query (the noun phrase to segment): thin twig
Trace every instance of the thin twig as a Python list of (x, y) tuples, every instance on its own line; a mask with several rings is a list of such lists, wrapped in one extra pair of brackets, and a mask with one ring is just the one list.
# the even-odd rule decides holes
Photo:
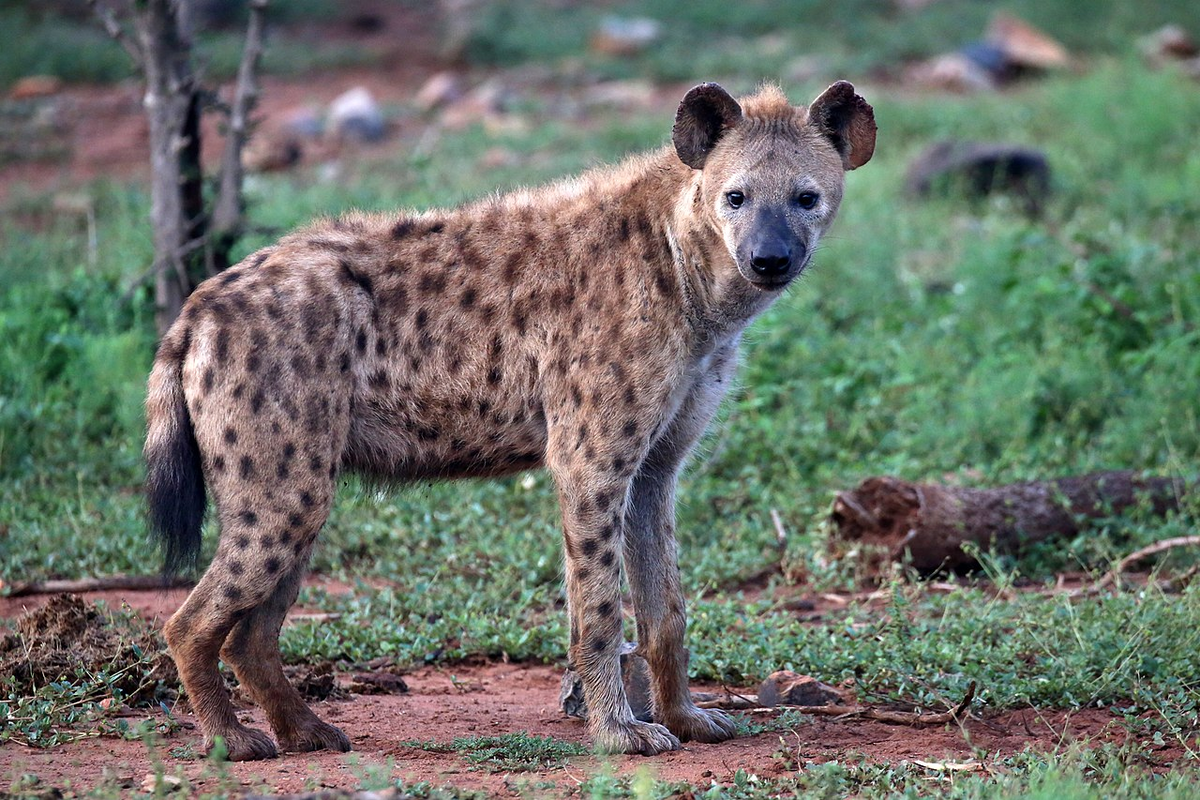
[[(228, 115), (228, 128), (220, 171), (219, 188), (210, 219), (211, 238), (206, 256), (210, 273), (227, 265), (229, 244), (232, 237), (239, 235), (242, 224), (242, 190), (244, 171), (242, 164), (242, 152), (250, 136), (250, 115), (256, 105), (259, 93), (256, 74), (263, 50), (264, 18), (268, 0), (251, 0), (249, 21), (233, 96)], [(223, 247), (225, 252), (215, 252)]]
[(1121, 559), (1113, 569), (1091, 586), (1079, 593), (1084, 594), (1092, 594), (1119, 581), (1122, 573), (1132, 564), (1140, 560), (1174, 548), (1193, 546), (1200, 546), (1200, 535), (1193, 535), (1165, 539), (1139, 549)]
[(159, 576), (116, 575), (72, 580), (58, 580), (36, 581), (14, 584), (8, 593), (9, 597), (17, 597), (42, 594), (73, 593), (112, 590), (130, 590), (141, 591), (191, 587), (195, 583), (192, 579), (179, 578), (165, 579)]
[(129, 37), (111, 10), (96, 0), (87, 0), (88, 5), (103, 25), (109, 36), (122, 46), (134, 63), (135, 67), (142, 72), (145, 68), (144, 63), (145, 57), (144, 53), (135, 41)]
[(913, 726), (936, 725), (960, 721), (969, 709), (976, 692), (976, 683), (972, 680), (958, 705), (944, 712), (928, 713), (889, 711), (868, 706), (835, 704), (814, 706), (791, 705), (785, 704), (769, 707), (747, 704), (750, 698), (731, 695), (727, 697), (697, 703), (700, 707), (744, 710), (759, 712), (786, 708), (803, 714), (844, 718), (854, 717), (889, 723)]

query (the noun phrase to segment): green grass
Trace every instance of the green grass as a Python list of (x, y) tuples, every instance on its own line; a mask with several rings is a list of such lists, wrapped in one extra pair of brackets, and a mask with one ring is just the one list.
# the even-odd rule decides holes
[[(741, 378), (681, 486), (679, 516), (684, 581), (691, 600), (692, 677), (743, 684), (788, 667), (833, 683), (852, 679), (861, 698), (941, 710), (977, 682), (976, 709), (1106, 706), (1136, 734), (1129, 746), (987, 759), (992, 774), (936, 774), (911, 764), (877, 764), (849, 757), (823, 765), (798, 764), (785, 747), (779, 757), (798, 771), (776, 783), (746, 776), (726, 787), (692, 787), (695, 796), (908, 797), (1185, 797), (1197, 794), (1194, 776), (1156, 764), (1148, 748), (1155, 739), (1200, 752), (1200, 591), (1130, 587), (1076, 600), (1029, 588), (1001, 601), (996, 588), (1049, 585), (1062, 570), (1106, 570), (1117, 558), (1150, 541), (1196, 532), (1200, 510), (1194, 502), (1166, 521), (1136, 511), (1094, 523), (1072, 540), (1030, 546), (1023, 554), (985, 557), (987, 582), (936, 595), (898, 572), (886, 608), (855, 604), (806, 623), (776, 603), (780, 595), (858, 589), (864, 562), (853, 554), (830, 561), (824, 517), (833, 493), (877, 473), (982, 485), (1116, 468), (1194, 477), (1200, 451), (1200, 150), (1200, 94), (1176, 74), (1151, 72), (1129, 57), (1131, 37), (1171, 17), (1200, 30), (1192, 4), (1125, 5), (1102, 3), (1085, 20), (1063, 6), (1015, 2), (1010, 8), (1094, 56), (1090, 68), (996, 95), (910, 97), (871, 92), (881, 132), (875, 160), (849, 177), (842, 216), (807, 277), (748, 332)], [(31, 232), (0, 219), (0, 577), (6, 584), (38, 578), (155, 571), (158, 558), (147, 548), (140, 507), (142, 399), (154, 343), (150, 296), (137, 282), (150, 257), (143, 190), (104, 184), (95, 186), (99, 248), (90, 266), (84, 233), (64, 223)], [(385, 654), (411, 666), (489, 657), (561, 663), (566, 639), (557, 510), (547, 475), (417, 487), (385, 495), (348, 478), (314, 558), (316, 570), (346, 579), (385, 579), (338, 596), (307, 590), (303, 602), (341, 617), (286, 627), (282, 644), (288, 661), (362, 661)], [(426, 151), (406, 147), (331, 184), (307, 173), (255, 179), (249, 197), (252, 224), (282, 231), (325, 212), (453, 204), (494, 190), (551, 179), (665, 141), (671, 115), (618, 115), (574, 128), (531, 99), (528, 132), (495, 136), (478, 129), (446, 133)], [(592, 74), (695, 79), (728, 75), (744, 88), (785, 68), (787, 59), (819, 47), (851, 77), (901, 55), (922, 55), (976, 34), (992, 6), (948, 0), (895, 19), (876, 2), (789, 10), (753, 3), (735, 7), (701, 0), (668, 27), (660, 50), (619, 65), (585, 57)], [(973, 208), (954, 198), (922, 201), (904, 192), (904, 167), (926, 143), (945, 136), (1016, 141), (1044, 148), (1056, 174), (1045, 220), (1032, 223), (1003, 197)], [(472, 53), (482, 63), (557, 62), (582, 40), (600, 13), (500, 3), (485, 8)], [(7, 708), (33, 709), (34, 740), (78, 698), (85, 722), (95, 683), (80, 678), (36, 698), (9, 697)], [(667, 796), (679, 786), (599, 775), (579, 787), (585, 796)], [(566, 39), (522, 34), (521, 16), (537, 12)], [(504, 755), (530, 744), (523, 739), (453, 748)], [(481, 166), (495, 146), (511, 151), (513, 167)], [(782, 54), (762, 59), (763, 35), (788, 39)], [(800, 102), (821, 89), (814, 83), (784, 87)], [(713, 45), (693, 54), (695, 36), (720, 27)], [(1195, 552), (1171, 556), (1168, 573), (1196, 563)], [(740, 590), (765, 572), (773, 577), (762, 593)], [(772, 508), (790, 535), (780, 552)], [(246, 253), (272, 238), (258, 233), (240, 244)], [(657, 1), (640, 14), (667, 16)]]
[(492, 772), (528, 772), (563, 767), (568, 757), (585, 755), (591, 751), (576, 743), (524, 733), (511, 733), (497, 736), (458, 737), (448, 744), (424, 741), (403, 741), (402, 745), (434, 752), (458, 752), (472, 768)]
[[(9, 42), (0, 54), (0, 90), (4, 90), (24, 75), (52, 75), (72, 83), (113, 83), (136, 75), (131, 59), (118, 44), (110, 39), (99, 22), (92, 18), (81, 1), (77, 13), (69, 15), (31, 9), (31, 4), (13, 0), (0, 0), (0, 29), (4, 29)], [(308, 36), (297, 25), (305, 21), (327, 19), (336, 14), (336, 6), (328, 0), (273, 3), (268, 14), (272, 25), (284, 26), (282, 31), (272, 30), (262, 62), (263, 74), (298, 75), (318, 70), (370, 65), (377, 61), (376, 54), (365, 48)], [(244, 39), (244, 26), (234, 24), (230, 27), (199, 32), (194, 50), (195, 64), (207, 78), (224, 81), (236, 75)]]

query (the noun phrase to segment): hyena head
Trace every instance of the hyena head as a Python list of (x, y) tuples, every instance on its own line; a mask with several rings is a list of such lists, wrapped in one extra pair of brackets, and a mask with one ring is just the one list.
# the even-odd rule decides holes
[(688, 92), (679, 106), (673, 131), (673, 143), (681, 161), (700, 172), (700, 213), (721, 237), (742, 278), (766, 292), (782, 289), (804, 269), (822, 234), (833, 221), (841, 201), (845, 171), (864, 165), (873, 155), (876, 128), (872, 107), (856, 94), (852, 85), (843, 81), (831, 86), (807, 108), (791, 106), (780, 90), (769, 86), (740, 104), (716, 83), (701, 84)]

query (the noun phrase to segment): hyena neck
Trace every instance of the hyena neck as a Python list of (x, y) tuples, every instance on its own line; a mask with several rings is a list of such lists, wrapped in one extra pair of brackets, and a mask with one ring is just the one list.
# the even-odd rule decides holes
[(777, 295), (758, 290), (742, 277), (709, 211), (701, 200), (701, 171), (686, 168), (683, 173), (671, 172), (670, 213), (667, 231), (686, 314), (699, 348), (707, 349), (735, 339), (753, 319), (773, 302)]

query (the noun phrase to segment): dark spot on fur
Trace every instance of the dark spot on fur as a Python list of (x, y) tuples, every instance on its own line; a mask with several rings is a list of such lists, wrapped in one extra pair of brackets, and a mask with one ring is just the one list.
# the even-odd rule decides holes
[(254, 511), (248, 510), (243, 510), (238, 517), (240, 522), (247, 526), (253, 526), (257, 524), (258, 518)]
[(250, 545), (250, 538), (245, 535), (240, 535), (234, 538), (234, 547), (240, 550), (246, 550)]
[(367, 345), (367, 335), (365, 329), (360, 326), (356, 334), (355, 346), (357, 351), (361, 354), (365, 353)]
[(596, 606), (595, 613), (602, 618), (607, 618), (613, 615), (615, 611), (614, 604), (610, 601), (605, 601)]
[(295, 374), (302, 378), (307, 378), (310, 374), (310, 368), (309, 363), (306, 357), (300, 354), (292, 355), (291, 362), (291, 368)]
[(384, 369), (380, 368), (373, 373), (369, 379), (369, 383), (372, 388), (381, 391), (387, 389), (390, 384), (390, 378)]
[(625, 459), (619, 457), (612, 459), (612, 471), (620, 473), (624, 470), (626, 464)]
[(223, 365), (226, 361), (228, 355), (229, 337), (228, 331), (223, 327), (217, 330), (215, 341), (215, 357), (218, 365)]
[(462, 293), (460, 297), (460, 306), (465, 309), (471, 308), (477, 300), (477, 293), (475, 289), (468, 286)]
[(426, 227), (426, 232), (430, 234), (441, 234), (444, 230), (444, 223), (439, 221), (431, 223)]
[(309, 509), (313, 507), (315, 503), (315, 501), (309, 492), (305, 491), (300, 495), (300, 502), (304, 508)]
[(445, 290), (447, 281), (445, 274), (425, 272), (421, 277), (417, 288), (422, 292), (428, 294), (439, 294)]
[(215, 379), (215, 375), (214, 370), (210, 367), (205, 370), (202, 379), (202, 389), (205, 394), (209, 393), (212, 390)]
[(589, 557), (593, 556), (597, 551), (599, 547), (599, 543), (594, 539), (588, 539), (583, 542), (582, 549), (583, 556)]
[(381, 357), (386, 356), (388, 348), (387, 341), (383, 336), (377, 338), (375, 350), (377, 356)]
[(417, 430), (417, 434), (419, 439), (426, 442), (433, 441), (439, 438), (440, 434), (438, 429), (430, 427), (422, 427)]
[(628, 240), (630, 236), (630, 228), (628, 219), (622, 217), (620, 220), (617, 233), (619, 241), (624, 242)]
[(503, 376), (502, 371), (498, 365), (497, 365), (490, 368), (487, 375), (487, 381), (489, 385), (494, 386), (498, 385), (502, 380)]
[(225, 470), (226, 464), (224, 457), (219, 454), (212, 459), (212, 466), (216, 472), (222, 472)]
[(244, 568), (240, 561), (231, 561), (228, 566), (229, 572), (235, 576), (239, 576), (243, 574)]
[(596, 634), (589, 639), (588, 646), (591, 652), (595, 654), (599, 654), (603, 653), (608, 649), (609, 637), (602, 634)]
[(418, 331), (419, 330), (423, 330), (427, 325), (429, 315), (427, 309), (422, 308), (418, 310), (417, 314), (415, 316), (414, 323)]
[(315, 474), (321, 474), (325, 471), (326, 467), (325, 463), (320, 456), (314, 454), (309, 457), (309, 467), (311, 472)]
[(246, 479), (252, 477), (255, 473), (254, 463), (252, 457), (248, 455), (243, 455), (240, 460), (239, 465), (239, 473), (241, 478)]
[(231, 585), (226, 585), (223, 589), (224, 596), (230, 600), (235, 601), (241, 599), (241, 591), (238, 587)]
[(281, 567), (281, 563), (279, 559), (274, 557), (269, 557), (264, 563), (264, 567), (269, 574), (276, 574)]
[(636, 420), (632, 419), (627, 420), (622, 429), (622, 432), (625, 437), (632, 438), (636, 436), (638, 427)]
[(288, 518), (288, 524), (293, 528), (297, 528), (303, 526), (304, 518), (300, 513), (291, 513)]
[(284, 459), (290, 461), (294, 457), (296, 448), (292, 442), (287, 442), (282, 449), (282, 454)]
[(601, 555), (600, 562), (605, 568), (613, 566), (615, 559), (615, 553), (611, 550), (607, 550)]
[(339, 361), (339, 368), (340, 372), (345, 373), (349, 371), (351, 362), (350, 361), (350, 357), (348, 352), (344, 352), (340, 354)]
[(392, 238), (399, 240), (406, 237), (412, 233), (415, 227), (415, 223), (410, 219), (404, 218), (395, 223), (391, 231)]
[(289, 464), (285, 461), (279, 461), (276, 466), (276, 475), (278, 479), (283, 480), (289, 477), (290, 471)]
[(255, 390), (250, 402), (252, 414), (258, 414), (261, 410), (265, 401), (265, 396), (263, 391), (261, 388)]
[(238, 440), (238, 433), (231, 427), (227, 427), (224, 432), (224, 441), (228, 444), (235, 444)]

